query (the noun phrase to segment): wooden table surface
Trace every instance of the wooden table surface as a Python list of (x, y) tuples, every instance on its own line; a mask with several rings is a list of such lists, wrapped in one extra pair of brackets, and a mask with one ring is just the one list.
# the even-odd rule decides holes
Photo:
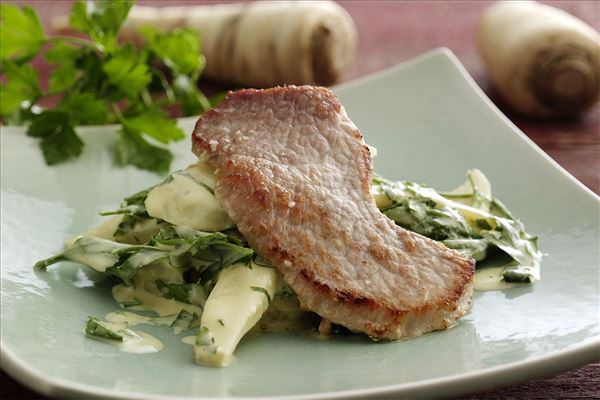
[[(353, 69), (348, 73), (346, 80), (366, 75), (397, 63), (436, 47), (448, 47), (455, 53), (481, 87), (509, 118), (548, 154), (596, 194), (600, 194), (600, 105), (596, 104), (593, 108), (579, 118), (559, 121), (539, 121), (520, 116), (509, 109), (498, 97), (487, 77), (475, 45), (475, 31), (478, 20), (483, 10), (490, 5), (491, 1), (416, 1), (404, 2), (382, 1), (341, 1), (343, 5), (355, 20), (360, 38), (358, 55)], [(600, 399), (600, 364), (591, 364), (575, 370), (509, 387), (471, 395), (462, 399)], [(550, 1), (546, 2), (568, 11), (580, 18), (600, 31), (600, 1)], [(3, 372), (0, 376), (0, 397), (4, 399), (25, 399), (44, 398), (21, 385)], [(31, 5), (37, 9), (46, 24), (53, 15), (65, 14), (70, 8), (70, 1), (19, 1)], [(141, 1), (149, 5), (164, 5), (168, 1)], [(200, 3), (189, 1), (184, 4)]]

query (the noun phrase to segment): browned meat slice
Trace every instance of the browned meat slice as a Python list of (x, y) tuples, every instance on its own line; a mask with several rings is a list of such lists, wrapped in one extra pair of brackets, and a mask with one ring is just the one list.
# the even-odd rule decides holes
[(219, 106), (205, 114), (197, 123), (193, 137), (195, 153), (216, 167), (217, 182), (216, 193), (222, 205), (255, 250), (272, 261), (282, 273), (285, 281), (297, 294), (302, 306), (336, 323), (380, 339), (399, 339), (449, 327), (471, 307), (474, 261), (436, 242), (398, 227), (379, 211), (369, 191), (372, 169), (371, 157), (359, 131), (347, 116), (335, 95), (326, 88), (293, 86), (264, 90), (244, 90), (230, 94)]

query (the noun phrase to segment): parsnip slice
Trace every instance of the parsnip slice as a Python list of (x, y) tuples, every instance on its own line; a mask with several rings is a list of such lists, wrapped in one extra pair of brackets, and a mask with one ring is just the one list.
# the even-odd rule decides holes
[(452, 199), (453, 201), (488, 212), (490, 211), (490, 205), (492, 197), (492, 191), (490, 182), (484, 174), (478, 169), (472, 169), (467, 172), (467, 181), (450, 192), (451, 195), (456, 195)]
[(276, 269), (260, 266), (253, 263), (251, 268), (242, 264), (237, 264), (223, 270), (220, 274), (217, 283), (207, 299), (201, 321), (201, 325), (194, 348), (196, 363), (217, 367), (224, 367), (232, 361), (235, 348), (241, 339), (259, 320), (268, 307), (271, 300), (274, 296), (280, 279)]
[(219, 204), (214, 194), (214, 171), (204, 163), (197, 163), (184, 170), (173, 173), (168, 180), (152, 189), (145, 200), (145, 205), (148, 213), (151, 217), (164, 220), (172, 224), (187, 226), (193, 229), (204, 231), (219, 231), (231, 228), (234, 224)]

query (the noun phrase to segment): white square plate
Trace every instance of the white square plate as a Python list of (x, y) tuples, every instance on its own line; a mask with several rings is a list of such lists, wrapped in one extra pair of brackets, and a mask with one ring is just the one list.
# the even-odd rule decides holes
[[(114, 168), (106, 143), (112, 140), (112, 126), (80, 129), (87, 147), (79, 160), (52, 168), (45, 166), (35, 141), (25, 136), (22, 129), (1, 127), (1, 342), (2, 368), (28, 386), (48, 395), (137, 399), (254, 397), (303, 398), (373, 397), (379, 395), (418, 397), (448, 396), (485, 389), (571, 368), (597, 359), (599, 346), (599, 199), (545, 155), (492, 105), (452, 54), (442, 48), (391, 69), (334, 89), (368, 142), (379, 149), (375, 170), (387, 178), (422, 182), (439, 189), (449, 189), (462, 182), (466, 169), (481, 168), (491, 180), (495, 194), (524, 222), (531, 233), (539, 235), (540, 249), (547, 254), (542, 263), (542, 280), (534, 286), (474, 294), (474, 310), (452, 329), (396, 343), (374, 343), (359, 337), (319, 340), (299, 334), (263, 334), (245, 338), (237, 349), (237, 362), (224, 370), (194, 366), (191, 349), (166, 329), (143, 327), (166, 344), (160, 353), (141, 355), (121, 353), (115, 348), (84, 337), (86, 315), (102, 316), (116, 308), (106, 283), (82, 284), (84, 276), (93, 281), (97, 278), (83, 267), (65, 262), (44, 272), (33, 272), (33, 263), (61, 250), (63, 240), (99, 222), (98, 211), (116, 206), (124, 196), (155, 183), (158, 176), (131, 168)], [(188, 139), (173, 148), (176, 155), (175, 170), (193, 161)], [(179, 121), (186, 132), (193, 130), (194, 118)]]

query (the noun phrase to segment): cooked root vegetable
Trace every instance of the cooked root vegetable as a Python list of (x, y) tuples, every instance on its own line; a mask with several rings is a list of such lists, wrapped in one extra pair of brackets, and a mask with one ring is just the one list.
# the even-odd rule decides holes
[(163, 220), (175, 225), (186, 226), (196, 230), (213, 232), (225, 230), (234, 227), (233, 223), (219, 204), (214, 193), (215, 178), (213, 169), (205, 163), (196, 163), (181, 171), (174, 172), (162, 183), (150, 189), (144, 202), (148, 215), (159, 220)]
[[(116, 215), (103, 223), (85, 232), (80, 236), (95, 237), (130, 244), (143, 244), (147, 242), (165, 226), (164, 222), (180, 226), (186, 226), (196, 230), (208, 232), (223, 231), (234, 227), (233, 223), (219, 204), (214, 194), (215, 178), (213, 169), (206, 163), (198, 162), (182, 170), (173, 172), (161, 183), (126, 198), (119, 209), (100, 213), (104, 215)], [(66, 240), (66, 247), (70, 248), (78, 237)]]
[(493, 200), (491, 186), (489, 181), (480, 169), (474, 169), (467, 172), (467, 181), (447, 194), (455, 202), (479, 209), (486, 212), (490, 212), (490, 207)]
[(221, 271), (216, 285), (207, 299), (201, 319), (201, 327), (197, 334), (195, 348), (195, 358), (198, 363), (218, 367), (226, 366), (231, 362), (235, 348), (241, 339), (259, 320), (268, 307), (274, 295), (280, 279), (276, 269), (268, 267), (263, 267), (253, 263), (251, 268), (243, 264), (234, 265)]
[(512, 107), (526, 115), (542, 117), (572, 115), (582, 112), (596, 102), (600, 95), (600, 34), (577, 18), (561, 10), (531, 1), (507, 1), (496, 3), (485, 12), (480, 23), (478, 35), (479, 49), (487, 66), (490, 77), (503, 97)]
[[(193, 28), (199, 31), (207, 61), (204, 76), (214, 79), (254, 87), (268, 87), (283, 84), (316, 84), (328, 86), (338, 81), (343, 73), (353, 62), (357, 44), (356, 28), (351, 18), (342, 7), (332, 1), (276, 1), (245, 4), (231, 4), (188, 6), (174, 6), (161, 8), (134, 6), (121, 33), (122, 38), (137, 41), (141, 39), (140, 28), (149, 27), (165, 31), (177, 28)], [(68, 24), (66, 18), (59, 17), (53, 23), (59, 31)]]
[[(117, 215), (105, 221), (97, 226), (90, 229), (82, 234), (81, 236), (93, 237), (115, 241), (128, 244), (143, 244), (150, 240), (161, 228), (161, 222), (153, 218), (139, 221), (129, 230), (121, 234), (115, 235), (119, 228), (119, 226), (123, 221), (124, 215)], [(65, 244), (67, 248), (71, 247), (80, 236), (67, 239)]]

